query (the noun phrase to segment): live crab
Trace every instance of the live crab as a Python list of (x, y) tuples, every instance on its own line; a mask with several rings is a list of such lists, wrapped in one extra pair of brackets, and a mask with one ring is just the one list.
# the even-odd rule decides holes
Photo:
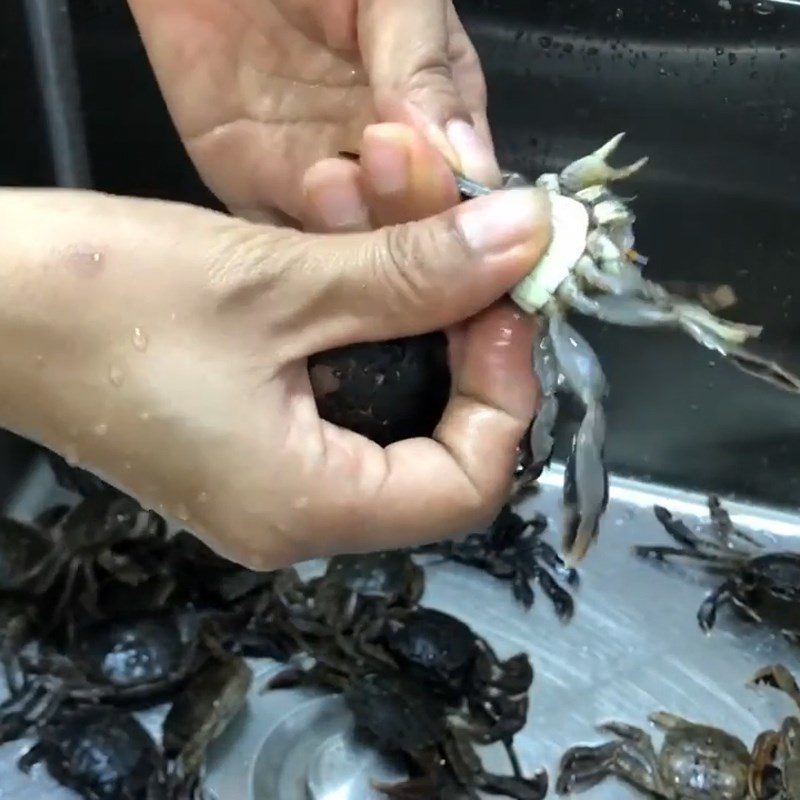
[[(680, 329), (704, 347), (717, 352), (744, 371), (788, 391), (800, 392), (800, 377), (743, 347), (747, 340), (761, 335), (761, 327), (730, 322), (713, 315), (706, 307), (671, 293), (643, 276), (641, 268), (648, 260), (634, 250), (634, 215), (624, 200), (609, 189), (608, 184), (634, 176), (649, 161), (646, 157), (618, 169), (607, 163), (625, 135), (621, 132), (592, 153), (567, 165), (559, 174), (542, 174), (534, 183), (520, 173), (503, 172), (502, 189), (535, 185), (546, 189), (551, 199), (553, 232), (549, 248), (534, 270), (510, 292), (511, 299), (526, 312), (544, 316), (544, 325), (533, 355), (534, 369), (540, 381), (543, 399), (530, 433), (532, 474), (549, 463), (554, 445), (553, 430), (558, 413), (557, 393), (566, 389), (578, 398), (586, 410), (567, 459), (563, 494), (564, 502), (563, 547), (571, 565), (582, 561), (598, 534), (599, 522), (608, 504), (608, 479), (604, 456), (606, 425), (603, 404), (609, 386), (591, 345), (565, 320), (568, 309), (613, 324), (632, 327), (667, 327)], [(464, 199), (489, 193), (492, 189), (456, 175), (458, 185)]]
[[(581, 745), (570, 748), (561, 759), (555, 793), (560, 795), (581, 793), (611, 776), (615, 776), (652, 797), (669, 800), (796, 800), (800, 795), (800, 720), (795, 716), (786, 716), (779, 731), (766, 730), (757, 737), (751, 750), (737, 737), (718, 728), (694, 722), (673, 714), (662, 711), (650, 715), (650, 721), (666, 733), (660, 750), (656, 750), (650, 736), (641, 728), (614, 721), (600, 725), (598, 730), (615, 735), (615, 739), (596, 746)], [(760, 669), (749, 681), (751, 686), (768, 685), (783, 691), (800, 707), (800, 691), (792, 675), (785, 666), (777, 664)]]
[[(625, 136), (622, 131), (589, 155), (568, 164), (560, 173), (544, 173), (535, 182), (520, 173), (503, 170), (500, 190), (534, 186), (547, 190), (552, 206), (552, 236), (549, 248), (532, 271), (510, 293), (511, 298), (524, 312), (545, 317), (533, 356), (533, 366), (540, 383), (543, 398), (530, 431), (530, 445), (515, 473), (515, 486), (534, 479), (550, 462), (554, 445), (553, 432), (559, 410), (557, 393), (568, 390), (586, 409), (567, 460), (563, 491), (563, 550), (571, 567), (582, 561), (598, 536), (599, 522), (607, 507), (609, 488), (604, 453), (606, 426), (603, 404), (609, 388), (602, 368), (591, 346), (565, 319), (569, 310), (609, 323), (629, 327), (677, 327), (704, 347), (718, 353), (740, 369), (783, 390), (800, 393), (800, 378), (775, 362), (760, 356), (743, 346), (747, 340), (760, 336), (762, 327), (726, 321), (710, 311), (731, 305), (727, 299), (711, 298), (697, 302), (671, 292), (667, 288), (644, 277), (641, 269), (649, 260), (634, 249), (634, 215), (623, 198), (610, 191), (609, 184), (632, 177), (649, 162), (647, 156), (620, 168), (607, 163)], [(455, 179), (463, 200), (488, 194), (495, 190), (456, 173)], [(358, 154), (342, 150), (338, 155), (358, 161)]]

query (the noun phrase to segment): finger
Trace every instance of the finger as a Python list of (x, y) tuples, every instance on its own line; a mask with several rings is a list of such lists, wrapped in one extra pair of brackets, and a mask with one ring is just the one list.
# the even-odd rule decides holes
[(458, 203), (460, 198), (452, 172), (440, 153), (423, 137), (411, 127), (395, 123), (385, 123), (365, 128), (360, 158), (364, 191), (376, 227), (407, 222), (437, 214)]
[(330, 552), (368, 550), (406, 546), (445, 538), (490, 522), (509, 494), (518, 444), (532, 418), (537, 394), (530, 364), (535, 325), (507, 303), (501, 303), (475, 318), (466, 331), (461, 369), (454, 376), (455, 392), (432, 439), (410, 439), (384, 449), (333, 425), (324, 429), (326, 459), (323, 477), (318, 480), (320, 507), (318, 524), (331, 532)]
[(491, 149), (472, 127), (472, 111), (456, 85), (451, 58), (451, 35), (450, 2), (445, 0), (405, 0), (402, 4), (392, 0), (362, 0), (359, 6), (358, 28), (359, 42), (372, 89), (379, 118), (388, 121), (404, 122), (417, 128), (442, 152), (452, 168), (469, 175), (473, 179), (495, 183), (498, 177), (496, 162)]
[[(334, 236), (305, 234), (300, 242), (278, 248), (269, 236), (266, 245), (272, 257), (260, 253), (254, 264), (261, 277), (245, 275), (249, 293), (254, 291), (253, 284), (263, 283), (272, 325), (284, 330), (288, 357), (300, 358), (331, 348), (361, 342), (380, 341), (442, 329), (468, 318), (491, 305), (513, 287), (538, 263), (550, 241), (550, 205), (545, 191), (527, 188), (500, 191), (459, 205), (437, 216), (372, 232)], [(282, 269), (283, 281), (275, 281), (275, 260), (289, 257), (296, 268)]]
[(306, 171), (303, 180), (303, 193), (305, 205), (303, 216), (304, 229), (311, 231), (337, 233), (370, 230), (369, 212), (361, 185), (359, 166), (343, 159), (325, 159), (316, 163)]

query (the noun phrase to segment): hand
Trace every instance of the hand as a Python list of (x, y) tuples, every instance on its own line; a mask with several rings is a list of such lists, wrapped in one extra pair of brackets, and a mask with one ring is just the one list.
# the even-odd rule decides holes
[[(6, 390), (0, 398), (0, 419), (13, 430), (37, 440), (185, 524), (224, 555), (259, 569), (278, 567), (307, 557), (408, 545), (454, 534), (491, 519), (508, 492), (518, 442), (531, 419), (536, 394), (530, 368), (533, 326), (499, 298), (536, 263), (550, 239), (546, 195), (527, 189), (498, 193), (450, 209), (423, 221), (344, 235), (314, 234), (248, 223), (206, 210), (174, 204), (64, 191), (0, 191), (5, 302), (0, 317), (1, 340), (15, 344), (0, 350), (0, 367)], [(307, 355), (357, 341), (382, 340), (448, 327), (470, 317), (453, 352), (454, 391), (434, 438), (404, 441), (386, 448), (319, 420), (306, 369)], [(362, 147), (366, 167), (327, 161), (308, 176), (309, 219), (314, 217), (328, 185), (364, 185), (364, 198), (376, 194), (367, 173), (386, 137), (372, 131)], [(417, 200), (401, 191), (374, 213), (383, 218), (408, 216)], [(423, 171), (413, 148), (406, 153), (412, 175)]]
[(183, 143), (208, 186), (234, 214), (253, 220), (274, 220), (274, 209), (296, 220), (305, 211), (300, 177), (318, 160), (358, 146), (365, 126), (375, 121), (403, 122), (414, 127), (446, 156), (451, 166), (493, 186), (500, 180), (486, 118), (486, 90), (478, 58), (449, 0), (148, 0), (129, 0), (164, 96)]

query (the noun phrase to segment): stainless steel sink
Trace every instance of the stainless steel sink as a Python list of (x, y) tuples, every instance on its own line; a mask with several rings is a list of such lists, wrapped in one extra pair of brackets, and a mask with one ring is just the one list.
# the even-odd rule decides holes
[[(759, 731), (777, 725), (793, 708), (777, 691), (749, 689), (744, 685), (757, 668), (780, 661), (800, 675), (800, 652), (778, 635), (741, 621), (726, 610), (709, 636), (702, 633), (696, 621), (696, 611), (712, 583), (699, 572), (653, 566), (636, 560), (630, 551), (631, 544), (668, 542), (651, 508), (661, 503), (699, 529), (707, 522), (704, 496), (672, 488), (613, 476), (609, 511), (605, 517), (600, 541), (582, 568), (574, 619), (563, 625), (540, 591), (531, 612), (525, 612), (513, 599), (508, 585), (454, 564), (428, 565), (424, 604), (458, 615), (488, 639), (502, 657), (526, 650), (536, 671), (528, 723), (517, 738), (523, 769), (531, 772), (544, 765), (552, 776), (563, 751), (574, 743), (602, 741), (594, 725), (612, 718), (647, 727), (647, 714), (662, 709), (724, 728), (741, 737), (749, 747)], [(280, 667), (273, 661), (252, 662), (257, 675), (246, 709), (211, 750), (206, 787), (220, 800), (372, 800), (371, 779), (392, 780), (402, 772), (353, 740), (350, 716), (338, 698), (305, 691), (262, 691), (268, 677)], [(767, 507), (732, 503), (727, 506), (737, 524), (773, 547), (800, 549), (800, 517)], [(66, 799), (73, 795), (55, 786), (42, 770), (29, 779), (14, 768), (14, 760), (28, 743), (17, 743), (0, 748), (0, 796), (3, 800)], [(553, 534), (557, 533), (562, 473), (557, 466), (543, 477), (541, 494), (524, 502), (521, 511), (540, 510), (550, 518)], [(54, 491), (47, 472), (37, 474), (13, 507), (14, 513), (27, 517)], [(637, 796), (611, 780), (586, 797), (608, 800)], [(502, 751), (491, 749), (483, 754), (487, 767), (502, 772), (509, 770)], [(143, 720), (157, 736), (164, 710), (148, 711)], [(305, 575), (319, 571), (322, 561), (301, 565)]]
[[(504, 655), (525, 649), (536, 669), (529, 723), (518, 739), (525, 770), (547, 767), (551, 775), (563, 750), (574, 743), (601, 741), (593, 726), (610, 717), (645, 727), (647, 714), (660, 708), (726, 728), (750, 744), (759, 730), (776, 724), (792, 707), (777, 693), (747, 689), (744, 683), (756, 668), (778, 660), (800, 671), (800, 655), (781, 638), (723, 614), (711, 636), (700, 633), (694, 614), (710, 584), (692, 571), (666, 570), (638, 562), (629, 554), (630, 544), (667, 541), (651, 510), (654, 503), (664, 504), (697, 525), (705, 524), (704, 492), (720, 492), (738, 524), (781, 547), (800, 548), (800, 400), (750, 380), (677, 335), (619, 330), (575, 320), (599, 351), (610, 380), (608, 455), (613, 469), (611, 501), (598, 546), (584, 563), (573, 622), (561, 625), (541, 592), (530, 614), (513, 602), (508, 586), (454, 565), (430, 566), (424, 603), (459, 614)], [(652, 161), (628, 189), (636, 198), (638, 245), (651, 258), (648, 269), (654, 278), (729, 283), (741, 299), (733, 317), (766, 325), (764, 348), (800, 369), (800, 248), (796, 234), (800, 210), (800, 2), (723, 0), (608, 2), (604, 0), (462, 0), (457, 4), (481, 55), (489, 84), (491, 118), (502, 165), (533, 175), (562, 166), (623, 129), (629, 133), (621, 159), (648, 154)], [(209, 763), (208, 786), (221, 800), (369, 799), (369, 778), (392, 776), (397, 768), (354, 744), (347, 713), (338, 699), (307, 693), (259, 691), (276, 664), (261, 662), (247, 709), (214, 747)], [(73, 5), (93, 174), (100, 189), (157, 194), (209, 204), (177, 144), (124, 5)], [(12, 766), (22, 744), (0, 749), (0, 798), (71, 798), (40, 772), (28, 779)], [(20, 485), (12, 507), (16, 513), (31, 514), (54, 490), (45, 471), (37, 469)], [(559, 466), (544, 474), (542, 492), (523, 506), (545, 512), (558, 529), (561, 474)], [(597, 799), (636, 796), (613, 781), (586, 795)], [(119, 130), (136, 131), (136, 162), (119, 156), (132, 148)], [(506, 771), (502, 754), (491, 750), (486, 765)], [(157, 732), (161, 716), (156, 710), (146, 721)], [(570, 427), (562, 426), (560, 456)]]

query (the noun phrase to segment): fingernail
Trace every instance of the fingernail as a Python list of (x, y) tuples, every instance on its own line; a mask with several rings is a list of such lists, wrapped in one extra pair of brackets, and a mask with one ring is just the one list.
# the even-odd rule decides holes
[(498, 165), (489, 145), (480, 137), (474, 127), (465, 121), (457, 119), (449, 122), (446, 127), (447, 136), (450, 143), (457, 154), (461, 164), (462, 171), (467, 177), (486, 184), (493, 185), (497, 182), (499, 175)]
[(329, 185), (324, 184), (316, 186), (313, 191), (313, 201), (317, 208), (319, 214), (327, 229), (331, 231), (354, 230), (365, 230), (369, 224), (368, 210), (357, 186), (350, 183), (337, 183)]
[(465, 240), (474, 251), (484, 256), (500, 256), (519, 246), (541, 238), (545, 222), (550, 216), (550, 203), (546, 192), (540, 189), (521, 188), (501, 191), (472, 200), (458, 207), (456, 212), (458, 223)]
[(365, 170), (368, 174), (371, 186), (378, 195), (389, 196), (398, 194), (407, 190), (409, 183), (409, 159), (403, 131), (395, 132), (385, 125), (382, 131), (376, 126), (374, 130), (367, 129), (364, 135), (365, 143), (369, 139), (369, 146), (364, 148), (362, 163)]

